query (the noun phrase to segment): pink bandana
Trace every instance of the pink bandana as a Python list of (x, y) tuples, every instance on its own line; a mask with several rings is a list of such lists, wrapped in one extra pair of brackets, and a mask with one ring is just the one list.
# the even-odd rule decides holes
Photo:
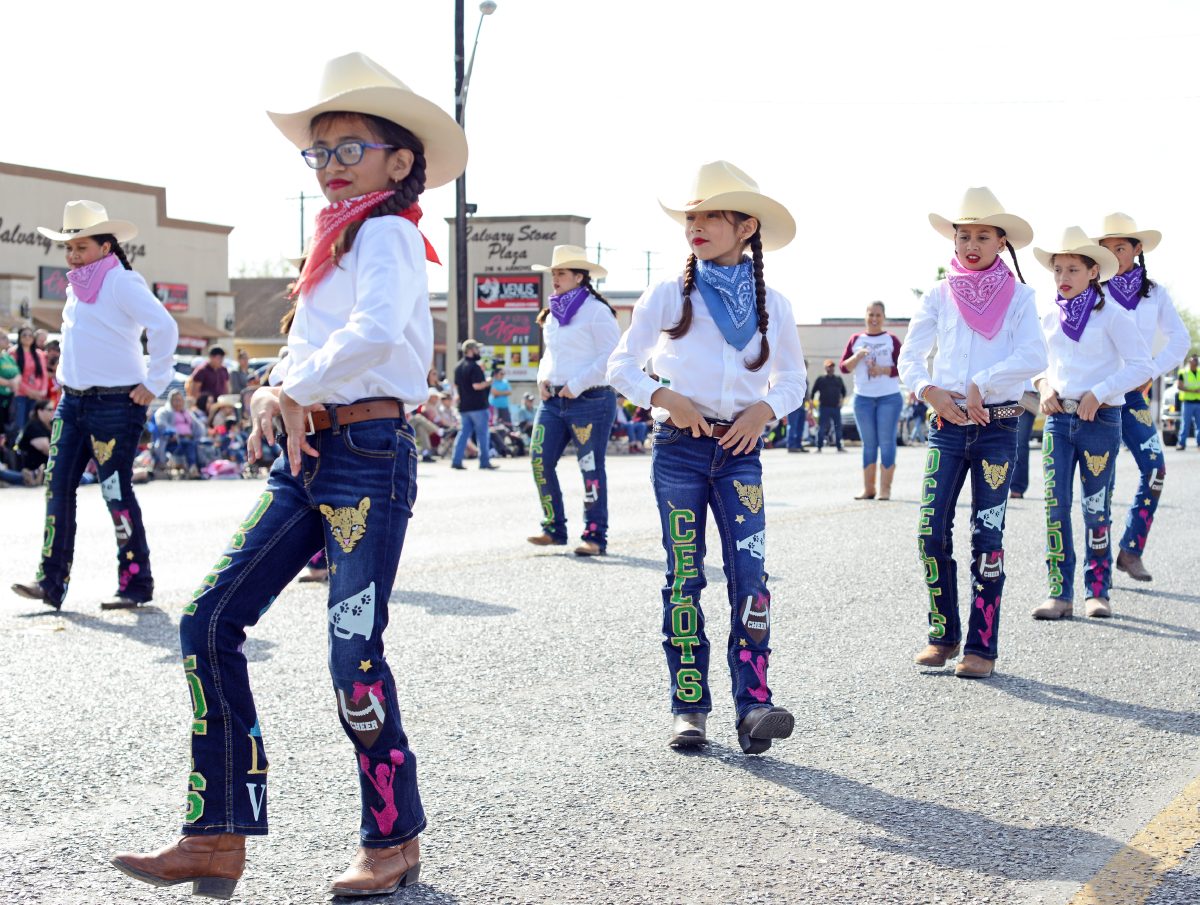
[(982, 271), (974, 271), (964, 268), (954, 256), (950, 263), (950, 270), (947, 278), (953, 298), (961, 315), (971, 329), (990, 340), (998, 333), (1015, 291), (1015, 276), (999, 256), (990, 267)]
[(116, 255), (110, 253), (97, 261), (68, 271), (67, 277), (77, 299), (87, 304), (93, 304), (96, 300), (108, 272), (122, 265)]
[[(295, 297), (316, 285), (326, 274), (332, 265), (333, 245), (349, 225), (365, 219), (370, 211), (394, 195), (394, 191), (386, 190), (368, 193), (355, 198), (331, 204), (320, 211), (317, 218), (316, 233), (311, 249), (306, 258), (301, 275), (294, 285), (291, 295)], [(416, 203), (396, 214), (418, 226), (422, 214), (420, 206)], [(428, 260), (434, 263), (440, 262), (430, 242), (422, 233)]]

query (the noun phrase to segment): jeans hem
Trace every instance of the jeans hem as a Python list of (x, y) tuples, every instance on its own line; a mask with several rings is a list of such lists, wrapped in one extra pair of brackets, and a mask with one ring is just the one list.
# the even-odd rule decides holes
[(677, 707), (673, 704), (671, 710), (672, 715), (679, 715), (691, 713), (702, 713), (706, 714), (711, 713), (712, 709), (711, 706), (707, 707), (691, 706), (693, 707)]
[(417, 836), (427, 828), (427, 821), (423, 818), (413, 830), (402, 834), (397, 834), (381, 839), (368, 840), (360, 838), (360, 845), (365, 848), (386, 848), (404, 844)]
[(186, 836), (197, 835), (195, 836), (217, 833), (229, 833), (241, 835), (268, 835), (268, 828), (264, 825), (257, 825), (247, 826), (236, 824), (216, 824), (204, 826), (185, 825), (182, 830), (182, 834)]
[(992, 654), (984, 650), (968, 646), (963, 651), (964, 655), (974, 655), (994, 663), (998, 658), (998, 653)]

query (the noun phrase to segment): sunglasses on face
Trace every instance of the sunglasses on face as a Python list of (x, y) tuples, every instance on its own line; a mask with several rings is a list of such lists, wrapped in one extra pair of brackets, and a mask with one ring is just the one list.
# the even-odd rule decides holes
[(397, 147), (392, 145), (353, 140), (342, 143), (331, 149), (323, 147), (310, 147), (300, 152), (307, 165), (311, 168), (317, 170), (324, 169), (334, 156), (342, 166), (352, 166), (358, 164), (363, 158), (366, 149), (384, 149), (391, 150)]

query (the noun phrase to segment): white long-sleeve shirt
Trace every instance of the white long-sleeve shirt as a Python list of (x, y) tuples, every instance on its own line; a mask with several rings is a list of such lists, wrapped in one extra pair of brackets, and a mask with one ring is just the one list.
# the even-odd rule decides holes
[(1154, 365), (1147, 345), (1134, 323), (1133, 315), (1109, 298), (1099, 310), (1093, 310), (1078, 342), (1072, 340), (1062, 331), (1058, 306), (1052, 302), (1041, 320), (1048, 347), (1048, 366), (1043, 375), (1061, 399), (1079, 399), (1087, 392), (1091, 391), (1102, 404), (1123, 405), (1125, 393), (1146, 383), (1152, 376)]
[(620, 330), (617, 319), (606, 305), (589, 295), (565, 327), (550, 314), (543, 327), (544, 347), (537, 374), (538, 382), (546, 381), (555, 386), (566, 386), (575, 397), (590, 388), (605, 385), (608, 360), (620, 339)]
[[(990, 341), (970, 328), (960, 314), (951, 294), (948, 281), (941, 281), (926, 293), (912, 319), (900, 353), (899, 368), (901, 378), (908, 389), (920, 395), (930, 385), (966, 396), (969, 382), (977, 386), (986, 405), (1018, 401), (1029, 379), (1043, 372), (1047, 365), (1047, 352), (1032, 289), (1018, 282), (998, 333)], [(931, 373), (926, 360), (937, 346)]]
[(392, 397), (413, 405), (427, 400), (426, 376), (433, 357), (433, 329), (428, 297), (424, 241), (414, 224), (397, 216), (364, 219), (351, 248), (319, 283), (301, 294), (287, 344), (289, 353), (277, 366), (271, 378), (302, 406), (318, 403), (347, 404), (363, 398)]
[[(57, 375), (59, 382), (72, 389), (83, 390), (95, 387), (133, 386), (140, 383), (156, 395), (166, 389), (173, 375), (174, 355), (178, 342), (178, 328), (176, 322), (150, 290), (142, 276), (135, 271), (117, 267), (107, 273), (94, 303), (83, 303), (75, 296), (73, 287), (69, 286), (63, 310), (62, 350)], [(148, 367), (143, 357), (141, 339), (143, 327), (147, 335)]]
[(1148, 349), (1152, 352), (1156, 345), (1156, 333), (1164, 338), (1158, 352), (1153, 356), (1154, 372), (1150, 377), (1156, 377), (1179, 366), (1187, 356), (1191, 343), (1189, 331), (1179, 316), (1169, 292), (1157, 282), (1147, 297), (1141, 299), (1132, 314)]
[[(750, 405), (764, 400), (779, 418), (800, 407), (807, 391), (807, 374), (793, 310), (787, 299), (768, 287), (766, 297), (770, 357), (758, 372), (745, 367), (758, 356), (760, 339), (757, 334), (741, 352), (726, 342), (697, 289), (691, 295), (693, 318), (689, 331), (677, 340), (662, 332), (678, 322), (683, 306), (680, 279), (672, 279), (647, 289), (634, 307), (631, 325), (608, 361), (607, 381), (637, 406), (649, 409), (653, 393), (663, 385), (642, 370), (649, 365), (649, 370), (670, 381), (670, 388), (689, 398), (705, 418), (731, 422)], [(654, 406), (653, 414), (656, 420), (668, 418), (668, 410)]]

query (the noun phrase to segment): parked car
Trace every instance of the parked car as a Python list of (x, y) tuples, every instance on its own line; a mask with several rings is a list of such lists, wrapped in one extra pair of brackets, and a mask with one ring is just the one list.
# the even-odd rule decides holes
[[(861, 441), (854, 409), (853, 396), (849, 398), (843, 405), (841, 411), (843, 441)], [(897, 444), (901, 446), (908, 445), (910, 435), (909, 428), (908, 408), (907, 403), (902, 409), (900, 418), (897, 427)], [(903, 396), (908, 397), (905, 391)]]

